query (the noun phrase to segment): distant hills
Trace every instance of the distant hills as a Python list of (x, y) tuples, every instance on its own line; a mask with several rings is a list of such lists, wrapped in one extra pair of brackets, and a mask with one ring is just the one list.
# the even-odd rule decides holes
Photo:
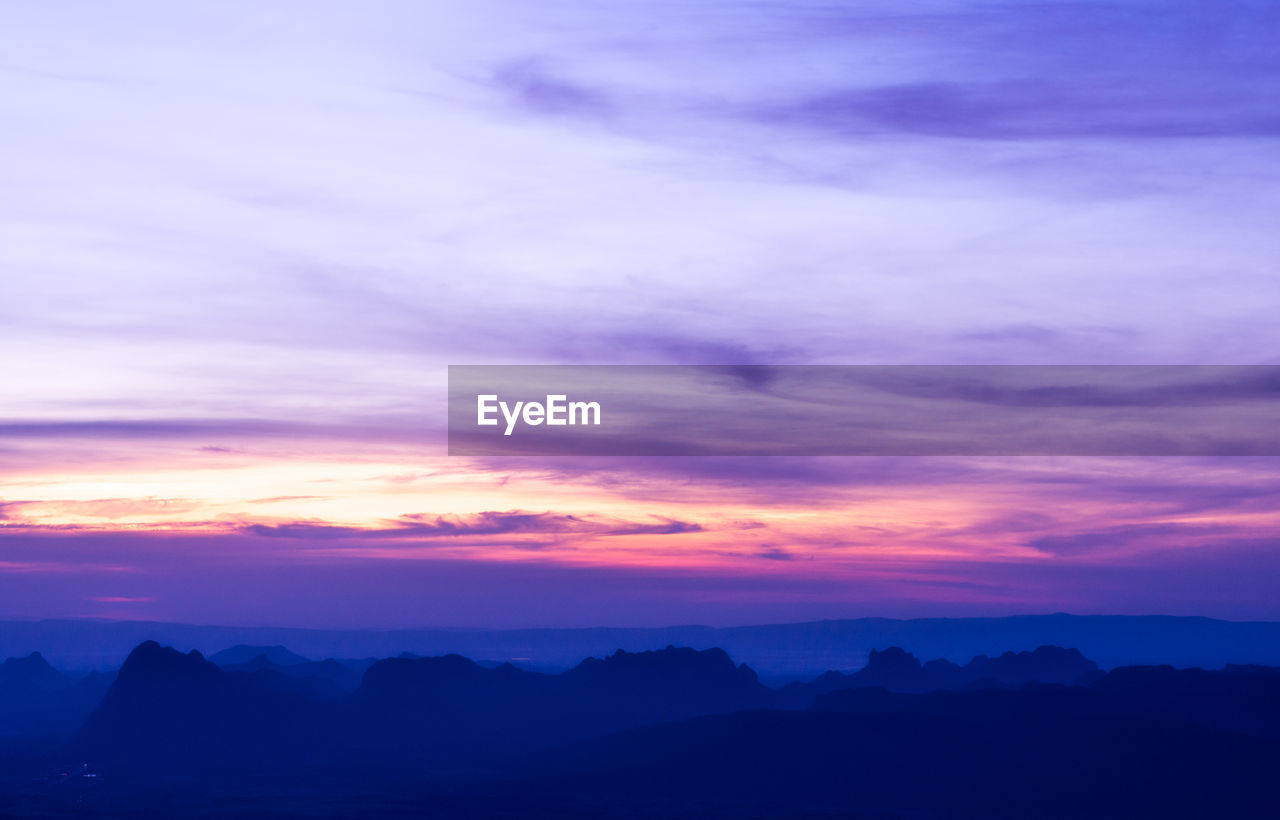
[(115, 675), (68, 676), (35, 654), (0, 663), (0, 764), (0, 816), (213, 816), (220, 812), (331, 816), (742, 817), (1268, 817), (1273, 808), (1271, 776), (1280, 762), (1280, 668), (1235, 664), (1216, 670), (1130, 665), (1105, 671), (1077, 649), (1052, 646), (973, 657), (963, 664), (939, 657), (924, 661), (897, 645), (875, 650), (856, 673), (834, 671), (773, 689), (721, 648), (674, 647), (590, 657), (555, 675), (504, 663), (486, 666), (457, 654), (423, 657), (406, 653), (373, 661), (309, 660), (282, 645), (238, 645), (214, 657), (146, 641), (133, 648)]
[(407, 652), (423, 656), (462, 655), (491, 666), (507, 661), (530, 668), (567, 669), (584, 657), (607, 655), (620, 648), (633, 653), (673, 645), (700, 649), (721, 648), (770, 680), (809, 678), (829, 669), (852, 671), (866, 665), (871, 649), (903, 645), (923, 657), (962, 663), (979, 654), (993, 655), (1051, 645), (1077, 648), (1104, 668), (1136, 664), (1164, 664), (1218, 668), (1228, 663), (1280, 665), (1280, 622), (1235, 622), (1193, 617), (1155, 616), (1085, 616), (1055, 614), (993, 618), (941, 618), (902, 620), (875, 618), (721, 628), (703, 627), (482, 630), (331, 630), (203, 626), (152, 622), (61, 620), (0, 622), (0, 657), (23, 656), (38, 650), (63, 669), (114, 666), (133, 648), (146, 639), (210, 654), (242, 644), (282, 665), (290, 665), (262, 648), (284, 647), (304, 658), (382, 658)]
[(262, 659), (276, 666), (288, 666), (306, 663), (310, 660), (280, 645), (270, 646), (253, 646), (240, 644), (215, 653), (209, 656), (208, 660), (220, 666), (249, 663)]
[(75, 730), (99, 703), (111, 684), (112, 676), (96, 673), (79, 678), (67, 675), (51, 666), (40, 653), (34, 652), (24, 657), (9, 658), (0, 663), (0, 737), (57, 738)]
[(1139, 690), (1105, 693), (1081, 686), (901, 694), (874, 688), (847, 689), (824, 697), (815, 709), (799, 711), (754, 710), (644, 726), (616, 735), (588, 739), (541, 756), (534, 777), (522, 783), (539, 795), (570, 793), (605, 805), (644, 806), (658, 817), (657, 807), (678, 807), (692, 816), (915, 818), (1138, 818), (1275, 817), (1271, 784), (1280, 755), (1272, 724), (1241, 733), (1234, 725), (1238, 718), (1265, 709), (1278, 692), (1274, 684), (1221, 715), (1215, 710), (1231, 702), (1235, 687), (1218, 672), (1197, 699), (1164, 695), (1159, 680), (1178, 673), (1166, 668)]
[(1029, 652), (1007, 652), (995, 658), (981, 654), (962, 666), (944, 659), (935, 659), (924, 664), (912, 654), (897, 647), (871, 652), (867, 666), (850, 675), (830, 670), (812, 681), (791, 683), (779, 689), (779, 697), (784, 704), (796, 708), (807, 708), (821, 695), (843, 689), (877, 687), (895, 692), (918, 693), (954, 689), (983, 689), (1021, 686), (1030, 683), (1055, 684), (1069, 686), (1090, 684), (1102, 675), (1096, 663), (1083, 656), (1078, 650), (1051, 646), (1043, 646)]
[(33, 652), (25, 657), (12, 657), (0, 662), (0, 691), (28, 691), (45, 692), (54, 691), (70, 684), (67, 676), (52, 667), (39, 652)]
[(216, 665), (194, 650), (186, 654), (149, 640), (131, 652), (101, 705), (86, 722), (74, 745), (77, 756), (118, 764), (171, 768), (247, 766), (282, 760), (306, 766), (340, 761), (467, 760), (501, 757), (556, 743), (662, 721), (775, 705), (776, 697), (748, 667), (735, 665), (723, 650), (667, 649), (636, 654), (619, 651), (603, 659), (589, 659), (558, 676), (523, 670), (507, 664), (488, 669), (458, 655), (424, 658), (388, 658), (371, 664), (354, 693), (320, 689), (290, 671), (311, 663), (280, 667), (260, 653), (263, 663)]

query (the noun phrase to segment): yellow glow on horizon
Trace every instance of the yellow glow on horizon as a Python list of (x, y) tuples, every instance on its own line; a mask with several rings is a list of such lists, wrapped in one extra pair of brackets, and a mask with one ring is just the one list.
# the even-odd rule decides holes
[[(1063, 520), (1082, 531), (1104, 531), (1122, 521), (1207, 528), (1224, 523), (1248, 530), (1275, 527), (1280, 514), (1269, 510), (1152, 513), (1159, 501), (1123, 499), (1084, 504), (1069, 495), (1047, 492), (1034, 479), (1034, 465), (1016, 463), (995, 481), (938, 485), (932, 483), (827, 487), (821, 496), (704, 483), (691, 492), (685, 479), (642, 475), (623, 482), (599, 480), (589, 473), (567, 478), (536, 466), (497, 468), (450, 457), (400, 458), (382, 447), (341, 452), (152, 452), (153, 459), (90, 459), (77, 469), (29, 467), (0, 479), (0, 497), (7, 506), (0, 527), (163, 534), (255, 536), (272, 533), (270, 553), (286, 560), (466, 560), (749, 574), (896, 577), (963, 562), (1036, 562), (1081, 560), (1069, 552), (1056, 553), (1035, 546), (1038, 538), (1060, 532)], [(1099, 545), (1082, 560), (1116, 560), (1161, 546), (1142, 541)], [(504, 527), (502, 519), (512, 515), (546, 517), (546, 525)], [(1174, 547), (1196, 542), (1191, 536), (1165, 540)]]

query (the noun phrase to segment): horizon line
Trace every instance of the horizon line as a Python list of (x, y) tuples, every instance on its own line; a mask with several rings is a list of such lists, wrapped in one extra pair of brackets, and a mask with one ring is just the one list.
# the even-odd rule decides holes
[(1188, 621), (1192, 620), (1239, 624), (1280, 624), (1280, 620), (1248, 619), (1241, 620), (1203, 615), (1179, 615), (1155, 613), (1140, 614), (1076, 613), (1057, 611), (1053, 612), (1000, 615), (971, 615), (904, 618), (872, 615), (844, 618), (826, 618), (795, 621), (759, 622), (721, 626), (693, 623), (681, 623), (650, 626), (533, 626), (499, 627), (461, 626), (342, 627), (292, 626), (265, 624), (243, 625), (134, 618), (109, 618), (90, 616), (41, 617), (0, 617), (0, 624), (65, 623), (93, 623), (107, 625), (155, 625), (234, 630), (281, 630), (307, 632), (384, 633), (413, 632), (479, 633), (548, 631), (581, 632), (601, 630), (620, 631), (646, 631), (676, 629), (699, 629), (717, 631), (771, 627), (866, 621), (882, 621), (906, 623), (937, 621), (1005, 621), (1019, 619), (1043, 619), (1050, 618), (1142, 620), (1159, 619)]

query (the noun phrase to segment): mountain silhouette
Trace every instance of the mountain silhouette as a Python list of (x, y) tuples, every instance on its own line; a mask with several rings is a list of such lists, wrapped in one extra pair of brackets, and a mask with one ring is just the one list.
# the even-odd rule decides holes
[(283, 665), (274, 662), (265, 654), (260, 654), (246, 662), (235, 664), (222, 664), (221, 668), (227, 672), (247, 672), (270, 671), (298, 681), (308, 687), (317, 695), (335, 697), (354, 691), (360, 684), (362, 677), (361, 672), (338, 660), (308, 661)]
[(1259, 818), (1272, 816), (1271, 769), (1280, 762), (1276, 746), (1256, 738), (1114, 714), (1050, 710), (1029, 721), (1025, 710), (992, 708), (975, 715), (911, 711), (911, 698), (1000, 698), (1008, 708), (1024, 695), (998, 690), (905, 695), (878, 689), (858, 689), (896, 699), (893, 710), (854, 712), (796, 711), (750, 711), (651, 725), (557, 749), (529, 762), (530, 776), (520, 784), (534, 794), (578, 793), (587, 804), (663, 807), (682, 816), (831, 817), (1040, 817), (1105, 818), (1225, 816)]
[(526, 749), (658, 721), (767, 705), (774, 696), (748, 667), (735, 665), (723, 650), (669, 649), (638, 653), (619, 651), (604, 659), (589, 659), (559, 675), (528, 671), (506, 663), (490, 669), (457, 655), (429, 658), (396, 658), (379, 661), (370, 666), (353, 700), (366, 747), (390, 738), (395, 748), (407, 753), (431, 756), (444, 753), (496, 758)]
[(92, 673), (78, 680), (53, 668), (40, 653), (35, 652), (25, 657), (8, 659), (0, 664), (0, 736), (51, 739), (63, 738), (75, 732), (100, 701), (110, 683), (110, 676), (100, 673)]
[(49, 692), (68, 687), (71, 682), (67, 676), (52, 667), (39, 652), (33, 652), (24, 658), (10, 658), (0, 663), (0, 689), (11, 692), (22, 691), (32, 691)]
[[(896, 692), (862, 684), (820, 695), (811, 710), (751, 710), (656, 724), (570, 744), (528, 761), (534, 775), (523, 787), (546, 794), (569, 793), (614, 805), (645, 804), (672, 807), (698, 815), (924, 817), (1273, 817), (1272, 769), (1280, 763), (1280, 669), (1231, 665), (1222, 671), (1137, 666), (1083, 676), (1072, 685), (1023, 681), (1019, 687), (983, 685), (921, 692)], [(980, 681), (1006, 684), (1028, 675), (1071, 677), (1091, 664), (1070, 650), (976, 659), (960, 669)], [(875, 674), (861, 679), (915, 686), (928, 677), (925, 665), (900, 650), (877, 653)]]
[(324, 717), (311, 693), (293, 679), (267, 669), (250, 672), (226, 672), (194, 650), (185, 654), (148, 640), (136, 648), (125, 661), (109, 691), (81, 729), (73, 746), (80, 754), (120, 763), (180, 769), (198, 766), (238, 767), (285, 759), (301, 759), (323, 752), (317, 742)]
[(779, 693), (782, 703), (791, 708), (806, 708), (817, 696), (848, 688), (879, 687), (895, 692), (918, 693), (946, 689), (1004, 687), (1015, 687), (1033, 683), (1051, 683), (1065, 685), (1088, 683), (1099, 676), (1098, 665), (1082, 655), (1078, 650), (1052, 646), (1041, 646), (1033, 651), (1007, 652), (994, 658), (979, 654), (963, 667), (942, 658), (923, 663), (915, 656), (899, 647), (871, 651), (867, 666), (851, 674), (830, 671), (809, 682), (797, 682), (784, 686)]
[(996, 657), (978, 655), (961, 669), (961, 677), (967, 685), (993, 683), (1010, 686), (1019, 686), (1029, 683), (1053, 683), (1067, 686), (1090, 682), (1099, 675), (1098, 665), (1081, 654), (1079, 650), (1052, 646), (1042, 646), (1031, 652), (1006, 652)]
[(1126, 704), (1125, 708), (1158, 720), (1174, 719), (1219, 730), (1252, 735), (1280, 742), (1280, 669), (1269, 667), (1230, 665), (1219, 672), (1200, 669), (1175, 669), (1169, 666), (1124, 667), (1110, 671), (1091, 685), (1090, 690)]
[(220, 651), (209, 656), (208, 660), (221, 667), (246, 664), (253, 661), (260, 656), (264, 657), (274, 664), (283, 667), (310, 662), (309, 659), (291, 651), (285, 647), (280, 645), (268, 646), (257, 646), (241, 644)]
[[(620, 648), (635, 652), (675, 645), (702, 649), (718, 647), (757, 670), (765, 680), (809, 680), (828, 669), (853, 669), (865, 665), (870, 648), (904, 646), (922, 658), (948, 657), (957, 660), (1046, 645), (1074, 647), (1104, 667), (1167, 663), (1182, 667), (1220, 668), (1228, 662), (1280, 665), (1280, 622), (1241, 622), (1178, 616), (1084, 616), (1059, 613), (1000, 617), (911, 619), (869, 618), (715, 628), (695, 625), (652, 628), (584, 628), (345, 630), (306, 628), (224, 627), (148, 621), (52, 620), (0, 621), (0, 657), (25, 655), (36, 649), (81, 667), (114, 666), (144, 639), (184, 647), (282, 646), (309, 658), (386, 658), (407, 650), (423, 657), (457, 653), (477, 660), (527, 658), (527, 668), (566, 669), (588, 656), (604, 656)], [(251, 651), (240, 663), (260, 653)]]
[(737, 666), (723, 649), (715, 648), (701, 651), (686, 647), (668, 646), (665, 650), (634, 652), (619, 650), (605, 658), (586, 658), (564, 675), (567, 679), (586, 684), (637, 687), (659, 685), (693, 691), (718, 690), (726, 692), (742, 691), (757, 694), (762, 688), (754, 671), (744, 664)]
[[(1104, 673), (1077, 651), (1056, 647), (976, 658), (962, 666), (946, 661), (924, 663), (899, 647), (875, 652), (866, 668), (854, 674), (829, 673), (807, 683), (811, 704), (785, 710), (789, 698), (762, 685), (754, 672), (722, 651), (675, 648), (590, 658), (557, 675), (505, 665), (486, 667), (460, 655), (388, 658), (371, 663), (353, 692), (319, 691), (298, 670), (309, 663), (281, 667), (262, 654), (223, 669), (201, 656), (146, 642), (131, 652), (110, 689), (67, 748), (67, 755), (128, 784), (134, 800), (151, 799), (150, 783), (181, 783), (181, 794), (285, 793), (298, 813), (331, 813), (358, 804), (358, 814), (375, 814), (371, 795), (387, 795), (379, 810), (395, 816), (440, 815), (572, 816), (1163, 817), (1270, 817), (1270, 774), (1280, 763), (1280, 669), (1232, 665), (1220, 671), (1128, 666)], [(206, 810), (202, 797), (166, 807), (146, 804), (151, 814), (178, 816)]]
[[(428, 658), (389, 658), (371, 664), (354, 692), (342, 698), (314, 686), (314, 677), (302, 674), (312, 663), (280, 668), (262, 654), (241, 665), (220, 668), (195, 651), (185, 653), (147, 641), (131, 652), (106, 696), (78, 735), (76, 748), (103, 759), (131, 765), (244, 766), (256, 761), (286, 758), (301, 765), (339, 758), (392, 765), (420, 759), (496, 759), (557, 743), (659, 721), (772, 705), (774, 696), (748, 667), (736, 665), (724, 651), (676, 648), (640, 653), (617, 652), (604, 659), (590, 659), (559, 675), (528, 671), (506, 663), (490, 669), (457, 655)], [(333, 669), (336, 661), (318, 666)]]
[(561, 676), (570, 689), (583, 698), (594, 698), (618, 723), (683, 717), (774, 705), (775, 694), (760, 683), (755, 672), (745, 665), (735, 665), (727, 653), (720, 649), (699, 650), (668, 647), (664, 650), (631, 653), (620, 650), (605, 659), (588, 658)]

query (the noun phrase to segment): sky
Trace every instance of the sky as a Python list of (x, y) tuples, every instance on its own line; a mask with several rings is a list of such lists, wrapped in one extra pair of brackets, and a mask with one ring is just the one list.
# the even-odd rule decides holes
[(0, 538), (0, 617), (101, 617), (301, 626), (519, 626), (762, 622), (830, 617), (956, 615), (1059, 611), (1280, 619), (1280, 463), (1270, 458), (606, 458), (450, 458), (444, 445), (447, 364), (1280, 364), (1280, 245), (1279, 10), (1274, 3), (1186, 0), (1105, 2), (665, 2), (49, 2), (0, 11)]

